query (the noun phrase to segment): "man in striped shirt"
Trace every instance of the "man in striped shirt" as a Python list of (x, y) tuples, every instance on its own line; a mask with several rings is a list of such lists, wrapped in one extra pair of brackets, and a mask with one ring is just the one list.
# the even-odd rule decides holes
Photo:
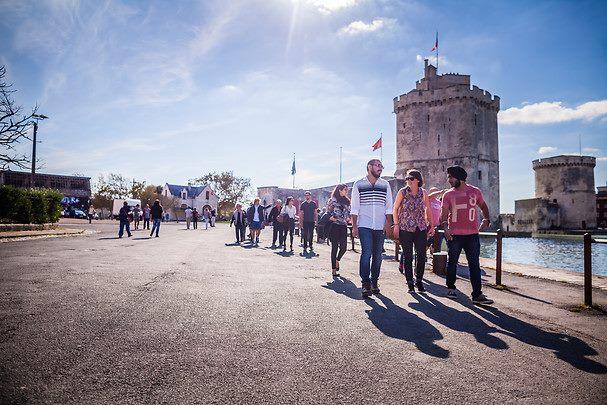
[(391, 187), (388, 182), (380, 177), (383, 169), (381, 161), (377, 159), (372, 159), (367, 164), (367, 176), (355, 182), (352, 188), (351, 208), (352, 224), (352, 232), (354, 237), (359, 237), (362, 251), (360, 259), (359, 270), (362, 283), (362, 294), (365, 298), (380, 292), (378, 281), (380, 271), (385, 234), (389, 234), (393, 222), (392, 213), (393, 203)]

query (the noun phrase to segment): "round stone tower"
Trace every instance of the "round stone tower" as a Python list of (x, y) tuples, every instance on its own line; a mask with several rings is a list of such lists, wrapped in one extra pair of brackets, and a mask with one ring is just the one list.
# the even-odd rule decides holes
[(596, 200), (594, 176), (594, 168), (596, 164), (596, 157), (571, 155), (563, 155), (553, 157), (538, 159), (532, 162), (535, 173), (535, 198), (545, 198), (559, 205), (561, 221), (561, 226), (566, 229), (575, 229), (596, 228)]
[(425, 181), (424, 188), (437, 187), (441, 189), (449, 186), (446, 177), (446, 168), (452, 165), (459, 165), (465, 168), (468, 173), (467, 183), (481, 188), (489, 208), (492, 222), (495, 223), (499, 214), (499, 166), (497, 114), (500, 107), (500, 98), (475, 86), (470, 87), (470, 75), (448, 74), (438, 75), (435, 67), (426, 62), (424, 78), (415, 83), (417, 88), (394, 99), (394, 111), (396, 115), (397, 139), (396, 145), (397, 163), (396, 177), (403, 179), (407, 170), (415, 168), (421, 171)]

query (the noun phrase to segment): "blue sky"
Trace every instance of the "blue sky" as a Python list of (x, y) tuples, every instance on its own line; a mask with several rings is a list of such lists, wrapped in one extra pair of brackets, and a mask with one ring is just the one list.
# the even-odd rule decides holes
[(373, 143), (383, 131), (385, 175), (395, 171), (395, 122), (391, 99), (412, 89), (423, 72), (423, 58), (430, 55), (436, 29), (440, 37), (440, 73), (454, 72), (470, 74), (472, 83), (501, 97), (500, 132), (501, 212), (513, 212), (514, 200), (534, 196), (531, 160), (544, 156), (579, 152), (578, 137), (582, 137), (583, 153), (597, 156), (596, 185), (605, 185), (607, 176), (607, 29), (603, 19), (607, 11), (607, 2), (451, 1), (328, 0), (164, 1), (0, 1), (0, 64), (6, 65), (9, 79), (19, 91), (15, 97), (24, 107), (39, 103), (40, 112), (52, 117), (40, 124), (38, 154), (43, 161), (45, 172), (88, 175), (94, 178), (100, 173), (115, 172), (154, 184), (181, 183), (209, 171), (233, 170), (236, 175), (250, 177), (255, 186), (274, 185), (289, 186), (292, 154), (297, 153), (296, 185), (304, 188), (336, 183), (338, 179), (338, 146), (343, 146), (344, 181), (361, 177)]

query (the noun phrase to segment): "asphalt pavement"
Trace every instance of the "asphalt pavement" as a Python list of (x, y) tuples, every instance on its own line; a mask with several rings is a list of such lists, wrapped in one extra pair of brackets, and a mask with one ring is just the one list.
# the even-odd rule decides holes
[[(328, 246), (316, 246), (317, 255), (286, 254), (270, 248), (271, 230), (263, 230), (260, 247), (234, 244), (233, 230), (223, 223), (212, 229), (185, 230), (185, 224), (162, 224), (160, 238), (149, 238), (147, 231), (134, 231), (133, 237), (118, 239), (116, 222), (100, 221), (88, 226), (85, 222), (68, 225), (94, 231), (76, 236), (0, 243), (0, 403), (401, 403), (607, 403), (607, 317), (595, 311), (571, 312), (581, 290), (577, 287), (528, 278), (510, 279), (511, 292), (484, 287), (485, 293), (497, 302), (491, 307), (474, 306), (469, 299), (470, 283), (464, 278), (457, 281), (461, 293), (457, 302), (445, 298), (444, 279), (427, 272), (427, 294), (408, 294), (404, 278), (388, 255), (384, 261), (380, 280), (381, 294), (367, 300), (361, 299), (357, 254), (348, 250), (341, 263), (341, 278), (331, 278)], [(492, 282), (489, 272), (483, 278), (488, 283)]]

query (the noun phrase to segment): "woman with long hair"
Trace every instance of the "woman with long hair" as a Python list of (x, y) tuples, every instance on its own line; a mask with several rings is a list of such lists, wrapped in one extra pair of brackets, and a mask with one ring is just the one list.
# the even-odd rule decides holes
[(394, 239), (398, 238), (403, 249), (404, 271), (410, 293), (415, 291), (413, 276), (413, 247), (415, 247), (416, 257), (416, 274), (415, 285), (420, 293), (425, 291), (422, 281), (425, 267), (426, 255), (426, 243), (428, 234), (433, 235), (434, 229), (431, 220), (431, 210), (427, 193), (422, 187), (423, 183), (422, 174), (418, 170), (412, 169), (405, 174), (406, 186), (399, 190), (393, 208), (394, 226), (393, 224)]
[(339, 268), (339, 262), (345, 253), (347, 246), (347, 225), (350, 218), (350, 200), (348, 197), (348, 186), (345, 184), (340, 184), (335, 187), (327, 206), (327, 212), (330, 216), (329, 220), (330, 224), (329, 229), (327, 234), (332, 244), (331, 254), (332, 276), (338, 276)]
[(281, 210), (281, 214), (279, 214), (283, 216), (283, 238), (282, 243), (283, 247), (283, 251), (286, 251), (286, 242), (287, 234), (291, 235), (290, 236), (290, 251), (293, 252), (293, 233), (295, 228), (296, 208), (293, 204), (295, 199), (291, 196), (288, 196), (285, 204)]

